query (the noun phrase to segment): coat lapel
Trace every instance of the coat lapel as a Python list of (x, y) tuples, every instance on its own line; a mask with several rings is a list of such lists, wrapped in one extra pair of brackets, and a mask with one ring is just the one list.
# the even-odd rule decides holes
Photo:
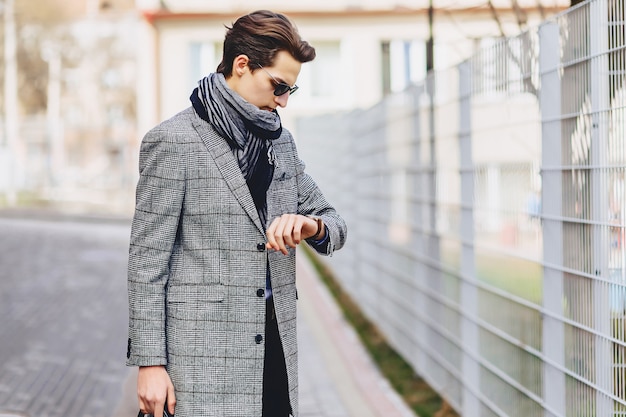
[(194, 127), (200, 136), (208, 151), (212, 156), (225, 181), (234, 195), (260, 231), (265, 234), (253, 200), (246, 182), (237, 161), (225, 139), (219, 135), (204, 121), (198, 118), (194, 123)]

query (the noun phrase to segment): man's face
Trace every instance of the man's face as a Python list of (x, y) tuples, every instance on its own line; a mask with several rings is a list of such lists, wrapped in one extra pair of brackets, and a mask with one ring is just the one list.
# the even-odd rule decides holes
[(235, 60), (235, 64), (233, 74), (227, 81), (230, 87), (242, 96), (248, 102), (255, 105), (261, 109), (270, 111), (278, 107), (286, 107), (289, 97), (289, 91), (277, 97), (274, 93), (277, 82), (285, 83), (294, 87), (301, 68), (301, 63), (294, 58), (286, 51), (279, 51), (276, 56), (273, 65), (261, 68), (251, 62), (244, 66), (243, 65), (237, 66), (239, 57)]

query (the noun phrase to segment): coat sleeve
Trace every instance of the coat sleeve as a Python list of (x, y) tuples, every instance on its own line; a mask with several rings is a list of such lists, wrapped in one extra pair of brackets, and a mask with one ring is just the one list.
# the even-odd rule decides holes
[(309, 243), (310, 246), (323, 255), (331, 255), (334, 251), (342, 248), (345, 243), (347, 236), (347, 226), (344, 220), (327, 200), (313, 179), (305, 171), (305, 165), (299, 158), (295, 147), (295, 143), (292, 142), (297, 162), (296, 167), (296, 172), (298, 188), (298, 214), (318, 216), (322, 218), (329, 234), (328, 245), (317, 245)]
[(165, 317), (165, 292), (169, 274), (169, 262), (176, 238), (184, 195), (185, 179), (185, 171), (183, 157), (170, 133), (164, 130), (154, 129), (145, 136), (141, 144), (139, 162), (140, 174), (136, 192), (136, 206), (132, 225), (130, 241), (128, 271), (129, 329), (127, 364), (140, 366), (165, 365), (167, 361), (166, 350)]

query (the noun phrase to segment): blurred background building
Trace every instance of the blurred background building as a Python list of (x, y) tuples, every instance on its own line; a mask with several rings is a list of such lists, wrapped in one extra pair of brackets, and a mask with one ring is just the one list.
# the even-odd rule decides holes
[[(220, 61), (225, 25), (230, 25), (242, 14), (258, 8), (266, 8), (286, 13), (295, 21), (303, 37), (315, 46), (318, 54), (314, 62), (303, 66), (298, 82), (301, 88), (281, 114), (286, 125), (294, 130), (293, 119), (303, 115), (338, 112), (370, 107), (388, 93), (402, 90), (412, 83), (422, 81), (426, 75), (428, 42), (432, 34), (435, 68), (449, 67), (468, 57), (479, 48), (503, 36), (518, 33), (529, 25), (535, 25), (546, 17), (568, 6), (570, 2), (562, 0), (536, 0), (520, 2), (516, 0), (434, 0), (430, 3), (426, 0), (315, 1), (309, 0), (290, 3), (277, 0), (269, 0), (261, 3), (252, 1), (232, 1), (209, 4), (198, 0), (166, 1), (140, 0), (137, 4), (142, 16), (142, 42), (150, 46), (141, 49), (141, 71), (144, 75), (137, 100), (145, 105), (139, 105), (139, 128), (143, 130), (187, 106), (188, 98), (183, 92), (190, 91), (201, 77), (215, 69)], [(429, 21), (429, 8), (432, 12), (432, 25)]]
[(219, 62), (225, 28), (241, 15), (262, 7), (285, 13), (295, 20), (303, 37), (316, 46), (318, 58), (304, 67), (297, 83), (302, 87), (281, 113), (285, 125), (295, 131), (297, 117), (371, 107), (387, 93), (403, 90), (412, 83), (424, 79), (428, 67), (441, 68), (450, 67), (503, 36), (513, 35), (569, 6), (569, 0), (428, 0), (311, 1), (287, 2), (275, 0), (210, 2), (195, 0), (52, 0), (41, 3), (28, 0), (4, 0), (2, 4), (3, 24), (2, 107), (0, 147), (0, 205), (51, 204), (72, 210), (129, 213), (134, 203), (133, 194), (137, 173), (137, 149), (142, 136), (150, 127), (188, 106), (188, 94), (201, 77), (214, 70)]
[(116, 191), (131, 187), (137, 138), (136, 121), (136, 47), (137, 15), (132, 1), (33, 1), (7, 0), (2, 3), (4, 59), (1, 72), (4, 79), (2, 120), (3, 132), (0, 142), (0, 205), (30, 204), (47, 202), (83, 210), (91, 206), (109, 206), (116, 211), (125, 198)]

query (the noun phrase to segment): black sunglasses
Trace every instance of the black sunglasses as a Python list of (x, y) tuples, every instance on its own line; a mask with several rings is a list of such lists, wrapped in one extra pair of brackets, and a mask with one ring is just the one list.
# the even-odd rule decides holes
[(297, 85), (291, 86), (284, 82), (279, 81), (262, 66), (259, 64), (257, 64), (259, 68), (268, 74), (272, 80), (275, 87), (274, 92), (274, 96), (281, 96), (287, 93), (292, 94), (296, 92), (299, 88)]

